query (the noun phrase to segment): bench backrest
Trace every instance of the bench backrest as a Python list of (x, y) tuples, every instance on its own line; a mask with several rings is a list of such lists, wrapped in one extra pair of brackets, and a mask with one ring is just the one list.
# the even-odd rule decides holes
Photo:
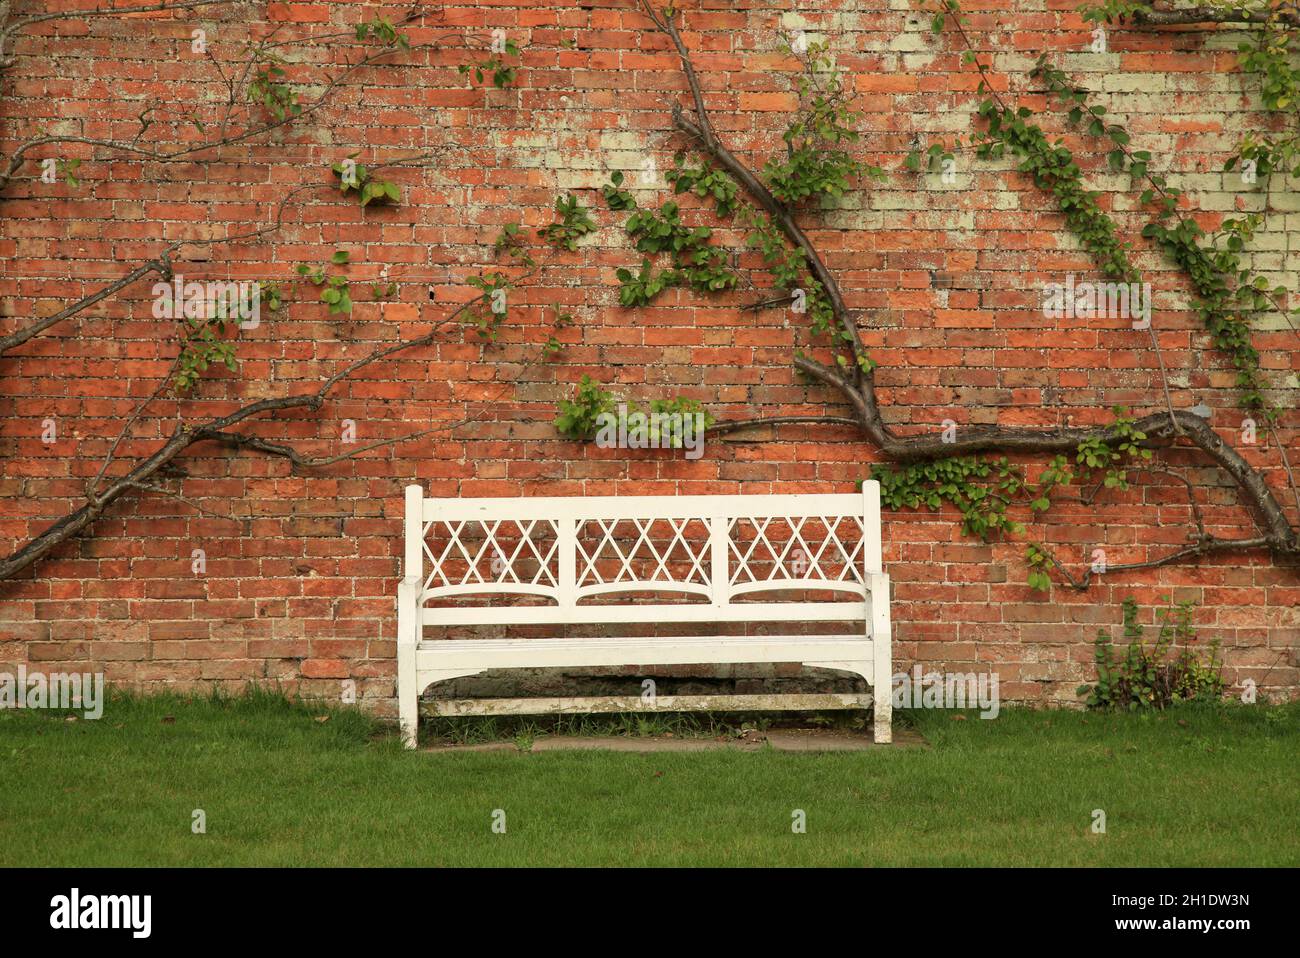
[[(834, 494), (427, 499), (417, 484), (406, 488), (404, 576), (421, 580), (424, 625), (810, 621), (862, 620), (871, 618), (870, 574), (882, 571), (879, 484), (868, 480), (859, 494)], [(784, 589), (827, 597), (810, 601), (755, 601)], [(481, 600), (478, 605), (428, 605), (465, 598)], [(670, 594), (677, 602), (644, 601), (650, 595)]]

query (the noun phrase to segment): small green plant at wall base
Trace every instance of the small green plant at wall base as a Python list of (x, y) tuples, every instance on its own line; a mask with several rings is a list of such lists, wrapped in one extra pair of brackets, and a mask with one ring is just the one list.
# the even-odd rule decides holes
[[(1164, 709), (1176, 704), (1200, 699), (1218, 701), (1224, 688), (1218, 656), (1219, 642), (1217, 638), (1210, 642), (1208, 661), (1203, 663), (1195, 647), (1197, 636), (1191, 621), (1195, 605), (1189, 601), (1173, 603), (1157, 611), (1159, 631), (1153, 646), (1147, 647), (1143, 639), (1143, 628), (1137, 621), (1138, 606), (1130, 596), (1123, 602), (1123, 628), (1127, 647), (1122, 655), (1117, 655), (1111, 636), (1106, 630), (1099, 630), (1095, 651), (1097, 682), (1091, 685), (1081, 685), (1077, 691), (1090, 708), (1127, 710)], [(1181, 652), (1170, 660), (1169, 651), (1173, 645), (1181, 646)]]
[(616, 406), (613, 394), (601, 388), (599, 383), (584, 374), (577, 386), (573, 400), (561, 400), (558, 405), (558, 414), (553, 423), (559, 433), (571, 439), (588, 440), (595, 436), (601, 414), (612, 412)]
[(555, 248), (575, 252), (579, 240), (584, 236), (596, 230), (596, 224), (589, 214), (589, 210), (578, 202), (577, 198), (571, 195), (556, 198), (554, 209), (559, 216), (557, 221), (537, 230), (538, 235)]

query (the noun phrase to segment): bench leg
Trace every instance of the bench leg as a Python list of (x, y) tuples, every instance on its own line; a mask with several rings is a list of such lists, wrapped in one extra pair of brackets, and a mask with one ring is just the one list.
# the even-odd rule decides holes
[[(892, 709), (891, 694), (891, 678), (887, 674), (882, 683), (880, 676), (880, 664), (878, 660), (849, 661), (805, 662), (806, 665), (852, 672), (860, 675), (871, 689), (873, 706), (873, 741), (878, 744), (887, 744), (892, 741), (891, 724)], [(884, 668), (888, 674), (888, 664)]]
[(892, 744), (892, 659), (891, 638), (886, 619), (885, 628), (873, 635), (874, 660), (871, 664), (872, 674), (871, 681), (873, 694), (873, 739), (876, 744)]
[(408, 579), (399, 584), (398, 593), (397, 680), (398, 715), (403, 743), (407, 748), (416, 749), (418, 741), (418, 707), (419, 689), (416, 654), (420, 632), (418, 597), (420, 586), (417, 580)]
[(873, 736), (875, 744), (888, 744), (892, 742), (892, 693), (893, 689), (892, 648), (892, 630), (890, 614), (890, 584), (888, 575), (882, 572), (869, 573), (869, 586), (871, 605), (871, 619), (868, 625), (868, 634), (873, 646), (873, 675), (870, 680), (873, 688)]
[(892, 742), (892, 708), (890, 683), (887, 679), (882, 686), (878, 685), (873, 689), (873, 739), (876, 744), (888, 744)]
[(406, 748), (415, 749), (418, 743), (418, 705), (419, 695), (416, 674), (416, 645), (410, 644), (398, 646), (398, 708), (402, 739)]

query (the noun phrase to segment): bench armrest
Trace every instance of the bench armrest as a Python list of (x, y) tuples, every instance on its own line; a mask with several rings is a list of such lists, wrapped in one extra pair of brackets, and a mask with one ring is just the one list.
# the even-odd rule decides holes
[(885, 642), (889, 641), (892, 630), (890, 616), (890, 576), (883, 572), (869, 572), (867, 576), (867, 587), (869, 598), (869, 610), (871, 617), (871, 631), (873, 635), (881, 637)]
[(417, 645), (420, 632), (420, 615), (419, 602), (423, 584), (419, 578), (411, 576), (399, 581), (397, 598), (398, 606), (398, 631), (397, 640), (399, 645)]

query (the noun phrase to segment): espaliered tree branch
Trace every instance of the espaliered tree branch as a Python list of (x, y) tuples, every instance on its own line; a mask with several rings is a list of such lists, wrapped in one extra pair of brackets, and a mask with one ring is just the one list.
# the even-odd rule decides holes
[(1259, 5), (1254, 6), (1226, 3), (1219, 5), (1201, 5), (1185, 8), (1146, 6), (1137, 3), (1131, 15), (1136, 22), (1155, 26), (1235, 24), (1262, 24), (1274, 19), (1300, 25), (1300, 9), (1296, 4), (1285, 2), (1275, 3), (1270, 0), (1264, 0)]
[[(1114, 139), (1112, 156), (1118, 153), (1132, 176), (1139, 174), (1142, 181), (1148, 185), (1146, 193), (1159, 204), (1165, 215), (1173, 217), (1179, 226), (1175, 232), (1199, 233), (1199, 228), (1192, 219), (1178, 212), (1177, 201), (1182, 192), (1170, 189), (1164, 176), (1153, 173), (1149, 167), (1149, 153), (1143, 152), (1141, 158), (1125, 141), (1127, 135)], [(1068, 82), (1063, 72), (1048, 65), (1044, 54), (1030, 75), (1045, 81), (1048, 88), (1062, 103), (1076, 106), (1080, 111), (1087, 106), (1090, 93), (1086, 88)], [(1265, 427), (1273, 438), (1298, 511), (1300, 511), (1300, 485), (1297, 481), (1273, 411), (1260, 396), (1254, 400), (1262, 409)], [(1292, 331), (1300, 334), (1291, 320), (1286, 307), (1273, 290), (1253, 290), (1253, 294), (1262, 297), (1276, 313), (1286, 318)], [(1173, 412), (1163, 358), (1155, 333), (1154, 323), (1149, 328), (1155, 353), (1160, 359), (1162, 384), (1164, 388), (1167, 407)], [(984, 65), (977, 57), (970, 39), (959, 19), (955, 18), (958, 30), (984, 76)], [(1256, 373), (1252, 370), (1242, 370), (1240, 356), (1233, 355), (1240, 372), (1246, 372), (1252, 379)]]
[(672, 16), (656, 12), (649, 0), (641, 0), (643, 8), (656, 27), (670, 38), (678, 55), (695, 104), (696, 120), (687, 119), (679, 103), (672, 104), (673, 121), (677, 128), (699, 143), (703, 151), (713, 158), (737, 180), (754, 202), (775, 221), (792, 243), (804, 253), (813, 276), (824, 288), (839, 322), (849, 339), (855, 360), (852, 367), (860, 373), (857, 357), (865, 355), (856, 321), (846, 304), (834, 276), (825, 266), (811, 242), (801, 229), (788, 208), (778, 200), (761, 180), (732, 154), (718, 139), (704, 104), (704, 96), (688, 50), (679, 34)]
[[(1105, 567), (1105, 574), (1163, 567), (1186, 560), (1218, 553), (1248, 551), (1271, 547), (1267, 537), (1236, 538), (1226, 539), (1205, 535), (1196, 537), (1193, 544), (1179, 549), (1155, 559), (1140, 562), (1109, 564)], [(1101, 575), (1090, 567), (1077, 577), (1054, 555), (1048, 555), (1048, 562), (1057, 569), (1075, 591), (1084, 591), (1091, 585), (1094, 575)]]
[[(227, 81), (232, 91), (221, 125), (222, 135), (212, 140), (173, 149), (163, 149), (141, 144), (138, 139), (130, 140), (112, 140), (74, 135), (53, 134), (36, 137), (20, 144), (0, 169), (0, 192), (5, 189), (25, 162), (26, 155), (33, 150), (53, 144), (81, 144), (125, 154), (139, 159), (160, 162), (190, 161), (206, 152), (253, 139), (305, 120), (318, 111), (328, 102), (337, 89), (356, 73), (381, 61), (400, 50), (396, 44), (390, 44), (348, 65), (338, 75), (329, 77), (319, 95), (311, 102), (270, 121), (230, 134), (225, 133), (231, 109), (238, 98), (236, 82), (233, 78)], [(248, 75), (259, 51), (256, 47), (244, 65), (241, 80), (246, 88)], [(407, 24), (419, 18), (423, 12), (417, 7), (406, 14), (395, 26)], [(142, 121), (141, 134), (148, 124)]]
[(0, 560), (0, 580), (12, 577), (42, 559), (61, 544), (78, 535), (103, 514), (106, 509), (128, 492), (139, 489), (192, 445), (246, 420), (269, 412), (299, 408), (316, 409), (324, 398), (315, 393), (306, 395), (259, 401), (228, 415), (197, 426), (178, 425), (169, 440), (150, 456), (137, 463), (124, 475), (112, 481), (105, 489), (79, 508), (66, 515), (5, 559)]
[(145, 262), (114, 282), (47, 317), (11, 333), (0, 337), (0, 357), (48, 329), (63, 322), (132, 285), (141, 279), (154, 274), (169, 280), (172, 274), (170, 257), (182, 244), (176, 243), (168, 246), (156, 257)]
[(131, 493), (151, 489), (156, 485), (152, 480), (196, 444), (207, 441), (282, 456), (300, 466), (319, 466), (341, 461), (380, 447), (398, 444), (433, 432), (456, 428), (456, 423), (380, 441), (333, 457), (316, 458), (303, 456), (288, 446), (234, 431), (235, 427), (271, 414), (288, 410), (317, 411), (338, 385), (359, 371), (395, 355), (432, 344), (450, 329), (461, 327), (462, 317), (478, 303), (473, 299), (453, 311), (422, 336), (374, 350), (328, 377), (313, 392), (256, 401), (225, 415), (197, 424), (178, 423), (169, 439), (153, 453), (133, 464), (123, 475), (107, 480), (103, 490), (89, 493), (85, 503), (56, 522), (0, 562), (0, 580), (11, 578), (40, 561), (56, 548), (80, 534), (116, 502)]
[(0, 358), (48, 329), (79, 314), (94, 305), (112, 296), (147, 276), (156, 275), (165, 281), (173, 277), (172, 257), (181, 249), (187, 247), (210, 247), (215, 245), (257, 241), (282, 229), (285, 212), (303, 192), (325, 187), (313, 185), (295, 187), (281, 199), (270, 223), (248, 231), (217, 239), (175, 241), (164, 247), (159, 253), (116, 281), (77, 301), (48, 317), (0, 338)]
[[(791, 211), (773, 195), (755, 174), (718, 141), (705, 114), (699, 124), (686, 117), (679, 104), (673, 104), (673, 118), (675, 126), (698, 143), (705, 154), (736, 179), (754, 202), (768, 214), (792, 243), (803, 252), (812, 275), (823, 285), (839, 322), (850, 338), (854, 358), (865, 354), (856, 320), (846, 305), (834, 275), (827, 268), (813, 245), (796, 221)], [(799, 357), (795, 362), (806, 372), (832, 385), (841, 378), (837, 372), (807, 357)], [(861, 390), (862, 367), (855, 362), (853, 366), (860, 376), (854, 386), (862, 395), (862, 407), (859, 411), (865, 421), (879, 421), (879, 413), (874, 407), (874, 394), (868, 395)]]
[[(73, 136), (45, 136), (23, 143), (11, 156), (0, 173), (0, 192), (23, 164), (23, 156), (31, 149), (53, 143), (83, 143), (119, 151), (143, 159), (158, 161), (188, 160), (210, 150), (252, 139), (277, 129), (301, 122), (321, 109), (348, 78), (400, 49), (395, 42), (352, 63), (340, 74), (330, 79), (316, 99), (296, 113), (289, 113), (280, 119), (199, 144), (171, 150), (143, 147), (132, 141), (113, 141)], [(300, 187), (289, 192), (277, 205), (275, 216), (269, 225), (217, 240), (184, 240), (173, 242), (117, 280), (45, 318), (0, 337), (0, 357), (46, 331), (149, 276), (170, 280), (173, 274), (172, 257), (182, 248), (260, 240), (279, 230), (289, 202), (311, 187)], [(238, 99), (236, 80), (227, 80), (231, 92), (221, 124), (223, 130), (227, 127), (231, 110)], [(161, 5), (99, 12), (106, 14), (178, 8), (182, 5)], [(12, 29), (27, 23), (78, 15), (67, 12), (22, 20)], [(422, 10), (416, 5), (396, 25), (411, 23), (422, 15)], [(256, 57), (253, 53), (244, 64), (240, 83), (245, 83)], [(183, 6), (196, 6), (231, 0), (203, 0)], [(410, 163), (408, 159), (387, 165)], [(440, 38), (424, 46), (435, 46)]]
[(10, 45), (20, 30), (32, 25), (55, 20), (96, 16), (119, 16), (131, 14), (185, 10), (228, 3), (242, 3), (248, 0), (165, 0), (161, 2), (94, 10), (57, 10), (9, 20), (11, 0), (0, 0), (0, 72), (12, 66), (17, 57), (9, 51)]
[[(79, 314), (94, 305), (116, 294), (141, 279), (154, 275), (169, 281), (173, 275), (172, 258), (185, 247), (206, 247), (259, 241), (283, 229), (285, 214), (303, 193), (326, 189), (337, 192), (335, 184), (306, 184), (293, 188), (277, 203), (275, 213), (269, 223), (256, 228), (217, 239), (181, 240), (168, 244), (158, 254), (119, 279), (42, 320), (0, 337), (0, 357), (52, 327)], [(375, 165), (371, 169), (376, 172), (387, 169), (429, 165), (431, 158), (421, 155)]]
[[(900, 463), (915, 463), (981, 453), (1072, 453), (1089, 443), (1105, 443), (1111, 435), (1110, 427), (1002, 428), (963, 429), (955, 436), (932, 433), (902, 436), (885, 422), (877, 396), (872, 365), (854, 364), (856, 376), (849, 376), (800, 354), (793, 363), (810, 377), (836, 390), (853, 410), (853, 419), (837, 418), (836, 423), (852, 422), (885, 457)], [(1300, 538), (1262, 474), (1215, 432), (1207, 421), (1190, 412), (1174, 410), (1170, 403), (1165, 411), (1138, 418), (1132, 424), (1144, 448), (1171, 446), (1181, 440), (1191, 443), (1232, 478), (1261, 533), (1258, 537), (1223, 539), (1206, 534), (1201, 525), (1188, 546), (1149, 562), (1109, 566), (1111, 571), (1154, 567), (1214, 553), (1267, 548), (1278, 556), (1300, 556)], [(698, 77), (690, 63), (690, 56), (668, 12), (655, 11), (648, 0), (641, 0), (653, 25), (670, 38), (683, 63), (683, 71), (695, 105), (695, 117), (688, 117), (679, 102), (672, 105), (673, 124), (713, 163), (732, 177), (753, 203), (766, 212), (791, 244), (804, 252), (810, 273), (824, 286), (838, 322), (851, 334), (848, 340), (855, 354), (862, 348), (855, 317), (847, 307), (833, 275), (786, 205), (778, 200), (756, 174), (721, 142), (709, 121)], [(1092, 573), (1079, 580), (1066, 576), (1076, 588), (1086, 588)], [(763, 420), (748, 420), (733, 427), (737, 429), (759, 425)], [(726, 422), (712, 426), (714, 432), (730, 431)]]
[[(164, 280), (171, 280), (173, 273), (172, 259), (181, 249), (189, 247), (208, 247), (257, 241), (282, 230), (286, 212), (303, 193), (326, 189), (336, 192), (337, 188), (332, 184), (306, 184), (294, 188), (277, 202), (275, 214), (269, 223), (257, 228), (217, 239), (181, 240), (168, 244), (154, 257), (146, 261), (119, 279), (42, 320), (0, 337), (0, 357), (52, 327), (78, 314), (121, 291), (141, 279), (155, 274)], [(372, 167), (375, 171), (398, 166), (410, 167), (413, 163), (408, 159)]]
[(731, 420), (710, 424), (706, 429), (706, 434), (718, 436), (758, 427), (776, 427), (784, 425), (832, 425), (858, 427), (859, 420), (849, 417), (829, 415), (809, 415), (807, 416), (787, 416), (765, 417), (746, 420)]
[[(165, 470), (197, 443), (214, 442), (234, 449), (245, 449), (288, 460), (295, 470), (322, 468), (382, 448), (394, 446), (438, 433), (448, 433), (482, 419), (472, 416), (369, 443), (342, 453), (326, 456), (308, 456), (293, 446), (237, 431), (235, 427), (286, 410), (318, 411), (336, 387), (362, 370), (407, 351), (429, 346), (451, 331), (463, 329), (467, 315), (480, 308), (491, 297), (485, 293), (457, 307), (420, 337), (377, 348), (325, 378), (313, 392), (253, 402), (225, 415), (197, 424), (178, 423), (169, 439), (156, 451), (131, 465), (122, 475), (108, 479), (102, 491), (89, 486), (85, 503), (56, 522), (0, 562), (0, 581), (16, 576), (43, 559), (62, 544), (82, 533), (114, 503), (133, 493), (151, 491), (188, 501), (154, 481), (167, 475)], [(514, 385), (505, 382), (495, 396), (485, 401), (486, 406), (503, 397)], [(529, 271), (516, 278), (515, 284), (533, 274)], [(236, 519), (241, 517), (211, 513), (219, 518)]]
[[(370, 443), (338, 455), (310, 457), (289, 446), (252, 436), (239, 430), (241, 425), (283, 410), (318, 410), (338, 385), (360, 371), (397, 354), (430, 344), (469, 315), (477, 315), (487, 310), (490, 291), (513, 285), (530, 274), (512, 280), (497, 272), (490, 289), (481, 286), (478, 295), (456, 309), (420, 338), (380, 347), (327, 377), (313, 392), (254, 402), (214, 419), (198, 423), (178, 422), (169, 439), (151, 453), (110, 472), (117, 461), (118, 450), (148, 406), (160, 397), (181, 369), (184, 347), (156, 389), (133, 410), (93, 478), (86, 485), (85, 502), (0, 561), (0, 581), (21, 574), (69, 540), (81, 534), (114, 503), (132, 494), (154, 492), (189, 501), (162, 485), (176, 460), (196, 444), (209, 441), (288, 458), (296, 468), (323, 466), (472, 422), (473, 417)], [(171, 278), (173, 256), (183, 247), (210, 246), (262, 239), (282, 228), (286, 211), (305, 192), (325, 188), (338, 189), (334, 184), (303, 184), (283, 195), (269, 224), (217, 239), (176, 241), (118, 280), (45, 319), (0, 339), (0, 355), (17, 347), (55, 325), (108, 298), (150, 274)], [(379, 21), (337, 36), (380, 35), (386, 48), (351, 64), (343, 74), (333, 78), (313, 104), (278, 121), (196, 147), (153, 153), (129, 143), (129, 153), (165, 159), (188, 155), (246, 139), (307, 116), (323, 105), (348, 75), (409, 44), (387, 21)], [(423, 153), (368, 167), (367, 177), (390, 167), (408, 168), (431, 165), (430, 154)], [(491, 323), (479, 322), (479, 328), (489, 340), (495, 334)], [(236, 84), (246, 82), (248, 64), (242, 80), (227, 79), (234, 103)], [(386, 184), (389, 200), (397, 197), (393, 184)], [(417, 7), (401, 23), (409, 22), (420, 14)], [(215, 514), (193, 503), (188, 503), (204, 514)], [(137, 8), (140, 12), (172, 6)], [(361, 193), (359, 182), (350, 188)]]

